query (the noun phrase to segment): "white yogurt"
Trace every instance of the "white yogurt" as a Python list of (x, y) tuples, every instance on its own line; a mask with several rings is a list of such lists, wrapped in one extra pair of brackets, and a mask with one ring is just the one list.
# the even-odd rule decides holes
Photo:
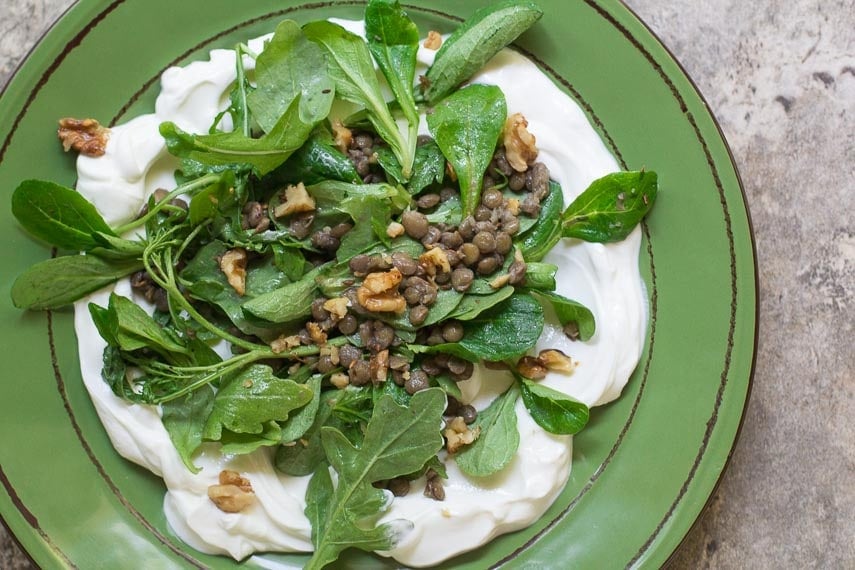
[[(202, 469), (196, 476), (185, 468), (163, 427), (156, 407), (131, 405), (115, 396), (100, 376), (103, 345), (86, 307), (90, 300), (105, 306), (110, 291), (103, 291), (77, 303), (75, 319), (82, 374), (97, 411), (118, 453), (163, 477), (167, 490), (163, 504), (169, 524), (181, 538), (199, 551), (229, 555), (238, 560), (259, 551), (311, 551), (310, 525), (303, 513), (308, 479), (282, 475), (273, 468), (271, 449), (263, 449), (247, 455), (223, 456), (217, 444), (206, 444), (194, 462)], [(519, 451), (509, 466), (499, 474), (485, 479), (468, 478), (449, 460), (444, 503), (423, 497), (424, 480), (413, 482), (411, 494), (394, 500), (383, 520), (406, 519), (414, 522), (414, 530), (403, 537), (394, 550), (381, 553), (409, 566), (428, 566), (477, 547), (500, 534), (526, 527), (541, 516), (564, 487), (570, 472), (572, 438), (549, 434), (536, 425), (518, 401)], [(559, 265), (557, 292), (587, 305), (596, 316), (597, 334), (586, 343), (568, 341), (558, 325), (547, 324), (537, 348), (559, 348), (581, 363), (572, 375), (550, 373), (542, 383), (594, 406), (617, 398), (640, 358), (645, 328), (645, 300), (638, 268), (640, 229), (636, 229), (623, 243), (602, 245), (564, 239), (544, 260)], [(105, 156), (95, 159), (81, 156), (78, 161), (78, 190), (92, 201), (110, 223), (127, 220), (138, 212), (146, 196), (159, 187), (175, 187), (171, 176), (177, 162), (167, 153), (157, 125), (170, 120), (189, 132), (205, 133), (218, 112), (227, 106), (227, 92), (235, 75), (234, 51), (213, 50), (209, 60), (165, 71), (155, 113), (113, 128)], [(567, 204), (595, 179), (620, 169), (578, 106), (553, 84), (535, 65), (514, 51), (506, 50), (495, 57), (473, 80), (502, 87), (510, 113), (522, 112), (538, 142), (539, 157), (562, 186)], [(234, 469), (250, 479), (258, 500), (242, 513), (226, 514), (215, 507), (206, 494), (222, 469)], [(466, 398), (481, 410), (511, 382), (501, 373), (478, 368), (472, 379), (460, 384)], [(421, 48), (418, 55), (424, 69), (435, 53)], [(127, 281), (115, 286), (118, 294), (131, 295)], [(361, 23), (346, 22), (347, 27), (362, 34)], [(256, 52), (262, 50), (262, 38), (249, 43)]]

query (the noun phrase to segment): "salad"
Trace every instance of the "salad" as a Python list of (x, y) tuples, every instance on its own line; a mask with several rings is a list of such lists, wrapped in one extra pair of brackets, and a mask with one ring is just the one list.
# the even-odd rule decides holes
[[(625, 240), (652, 206), (658, 189), (655, 172), (614, 172), (596, 180), (565, 208), (563, 190), (539, 157), (537, 139), (524, 114), (509, 109), (502, 88), (469, 80), (542, 15), (529, 2), (504, 2), (478, 12), (445, 39), (432, 31), (426, 40), (396, 1), (372, 0), (365, 9), (364, 38), (335, 22), (282, 22), (260, 48), (238, 44), (226, 109), (212, 118), (208, 133), (189, 132), (171, 120), (158, 123), (159, 134), (177, 166), (172, 187), (153, 192), (134, 218), (111, 224), (80, 192), (46, 181), (25, 180), (13, 194), (12, 209), (25, 230), (63, 250), (85, 252), (39, 262), (18, 278), (11, 293), (16, 307), (45, 310), (81, 301), (103, 342), (101, 374), (105, 386), (130, 409), (155, 411), (185, 474), (212, 477), (209, 454), (235, 459), (234, 465), (252, 465), (254, 456), (268, 459), (284, 480), (303, 480), (302, 509), (310, 529), (311, 568), (323, 568), (349, 547), (391, 554), (415, 525), (409, 519), (384, 517), (400, 497), (419, 493), (436, 504), (447, 503), (446, 482), (453, 474), (477, 483), (502, 475), (520, 454), (519, 403), (538, 430), (563, 437), (580, 431), (588, 421), (588, 405), (542, 382), (549, 373), (572, 375), (578, 363), (561, 349), (537, 347), (550, 311), (565, 338), (584, 343), (596, 334), (594, 314), (585, 306), (556, 292), (559, 267), (543, 260), (564, 238), (604, 244)], [(217, 469), (203, 499), (230, 520), (258, 509), (262, 494), (253, 470)], [(112, 133), (92, 119), (61, 121), (62, 143), (92, 157), (109, 151)], [(472, 375), (496, 382), (487, 405), (473, 406)], [(419, 49), (433, 51), (431, 66), (417, 75)], [(89, 294), (113, 286), (100, 302), (85, 302)]]

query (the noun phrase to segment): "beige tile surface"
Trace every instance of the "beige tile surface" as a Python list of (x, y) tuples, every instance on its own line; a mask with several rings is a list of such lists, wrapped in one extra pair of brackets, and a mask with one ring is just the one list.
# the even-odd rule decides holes
[[(673, 568), (855, 568), (855, 401), (855, 350), (852, 336), (855, 316), (855, 64), (855, 0), (757, 0), (750, 2), (738, 0), (628, 0), (628, 4), (661, 38), (693, 78), (719, 120), (740, 168), (753, 220), (759, 258), (761, 335), (753, 391), (740, 441), (727, 471), (707, 510), (672, 560)], [(67, 0), (0, 0), (0, 86), (32, 45), (71, 2)], [(30, 563), (4, 531), (0, 530), (0, 569), (30, 569)]]

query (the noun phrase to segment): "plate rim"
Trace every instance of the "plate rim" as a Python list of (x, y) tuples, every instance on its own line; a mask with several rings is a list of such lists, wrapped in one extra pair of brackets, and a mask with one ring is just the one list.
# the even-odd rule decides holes
[[(700, 100), (707, 115), (716, 129), (716, 143), (720, 141), (725, 150), (739, 190), (739, 204), (744, 212), (754, 285), (752, 290), (754, 309), (753, 313), (754, 325), (752, 333), (753, 345), (751, 349), (750, 369), (745, 382), (745, 394), (742, 398), (738, 424), (728, 448), (724, 463), (719, 471), (713, 484), (706, 493), (706, 500), (665, 561), (666, 565), (670, 563), (704, 516), (728, 469), (742, 433), (754, 383), (758, 351), (760, 298), (758, 265), (755, 232), (744, 184), (732, 150), (715, 114), (695, 81), (671, 50), (641, 17), (623, 0), (584, 0), (586, 4), (605, 15), (625, 35), (633, 35), (600, 2), (612, 2), (632, 17), (635, 24), (640, 25), (689, 84), (692, 92)], [(0, 90), (0, 101), (45, 40), (72, 11), (79, 6), (91, 2), (92, 12), (96, 13), (78, 33), (75, 39), (91, 27), (126, 0), (103, 0), (104, 8), (99, 11), (95, 10), (100, 0), (74, 0), (43, 32), (17, 64)], [(17, 534), (10, 527), (4, 517), (0, 516), (0, 521), (21, 551), (35, 564), (34, 556), (23, 545)], [(26, 506), (22, 502), (19, 507), (13, 490), (0, 466), (0, 479), (21, 514), (26, 518)], [(0, 148), (1, 160), (17, 126), (17, 119)], [(63, 57), (43, 70), (42, 79), (49, 77), (54, 65), (60, 64), (67, 50), (63, 49)], [(645, 53), (651, 64), (657, 60), (643, 46), (636, 44), (636, 48)], [(658, 532), (641, 549), (634, 560), (651, 547)], [(25, 115), (29, 106), (29, 101), (20, 110), (18, 119)], [(706, 448), (698, 454), (696, 463), (700, 462), (707, 452)], [(677, 506), (682, 500), (682, 494), (675, 500), (673, 507)], [(663, 523), (673, 514), (673, 508), (665, 516)], [(664, 80), (668, 74), (660, 69), (659, 73)], [(48, 547), (46, 552), (56, 555), (55, 551)], [(35, 90), (36, 94), (42, 85), (41, 80)], [(359, 4), (364, 3), (358, 0), (347, 4)]]

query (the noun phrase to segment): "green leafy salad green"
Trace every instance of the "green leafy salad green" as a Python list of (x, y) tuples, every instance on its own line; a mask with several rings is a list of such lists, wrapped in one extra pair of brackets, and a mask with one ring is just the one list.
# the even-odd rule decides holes
[[(544, 306), (555, 313), (568, 336), (583, 341), (595, 335), (594, 315), (586, 307), (555, 292), (557, 268), (542, 259), (563, 237), (601, 243), (622, 241), (650, 210), (657, 195), (657, 175), (648, 171), (616, 172), (598, 180), (565, 208), (561, 187), (550, 179), (522, 116), (510, 115), (500, 87), (466, 83), (487, 61), (541, 18), (541, 10), (530, 2), (506, 1), (477, 12), (443, 41), (427, 73), (416, 78), (419, 30), (396, 0), (369, 0), (364, 14), (367, 41), (332, 22), (281, 22), (261, 53), (237, 45), (236, 76), (226, 109), (206, 134), (187, 133), (169, 121), (159, 127), (170, 153), (181, 160), (174, 189), (153, 194), (137, 218), (113, 227), (76, 191), (48, 181), (26, 180), (12, 194), (12, 212), (27, 232), (69, 254), (38, 262), (18, 277), (12, 289), (13, 304), (24, 309), (55, 309), (123, 279), (129, 279), (136, 299), (111, 294), (105, 306), (89, 303), (91, 317), (105, 343), (102, 377), (118, 397), (142, 405), (159, 405), (164, 426), (188, 470), (198, 471), (193, 459), (204, 442), (220, 442), (224, 453), (241, 454), (274, 447), (276, 468), (286, 475), (311, 476), (305, 502), (315, 551), (307, 568), (322, 568), (346, 549), (390, 550), (401, 532), (401, 525), (376, 523), (389, 506), (389, 493), (405, 493), (410, 481), (427, 476), (426, 494), (442, 501), (446, 460), (473, 478), (499, 473), (513, 459), (520, 441), (514, 407), (520, 398), (536, 424), (552, 434), (574, 434), (588, 423), (587, 406), (538, 382), (549, 370), (571, 371), (572, 361), (557, 350), (532, 353), (544, 327)], [(480, 364), (511, 371), (516, 381), (482, 411), (463, 401), (460, 386)], [(359, 111), (343, 119), (330, 116), (335, 100), (347, 101)], [(222, 501), (212, 498), (226, 512), (240, 511), (241, 501)], [(431, 136), (418, 135), (423, 114)], [(244, 58), (255, 60), (253, 70), (244, 69)], [(234, 129), (220, 128), (227, 114)]]

